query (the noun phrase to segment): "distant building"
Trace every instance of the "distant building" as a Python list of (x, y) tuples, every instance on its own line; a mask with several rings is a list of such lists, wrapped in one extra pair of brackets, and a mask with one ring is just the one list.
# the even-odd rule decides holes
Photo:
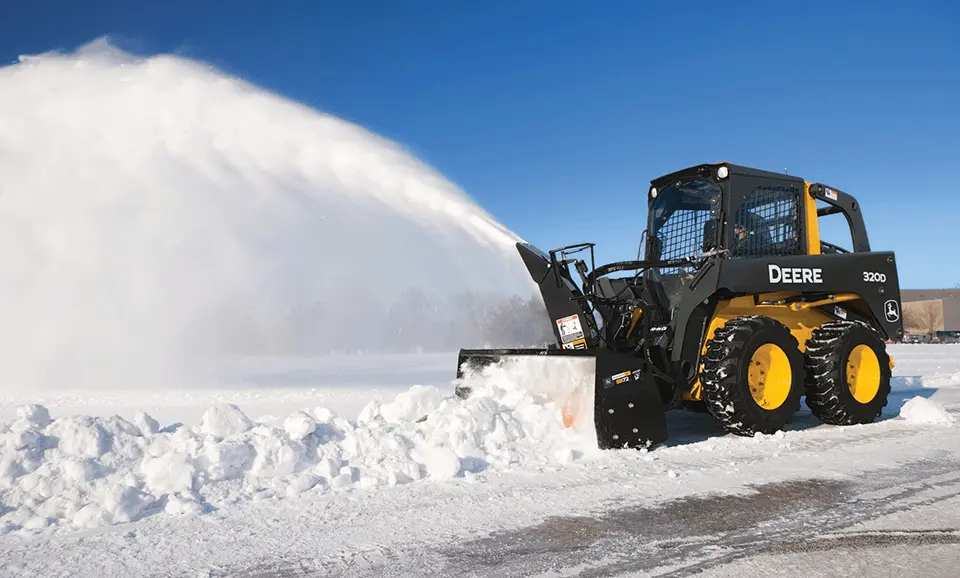
[(930, 338), (934, 336), (952, 341), (960, 336), (960, 289), (924, 289), (914, 290), (902, 289), (901, 294), (903, 309), (905, 331), (910, 334)]

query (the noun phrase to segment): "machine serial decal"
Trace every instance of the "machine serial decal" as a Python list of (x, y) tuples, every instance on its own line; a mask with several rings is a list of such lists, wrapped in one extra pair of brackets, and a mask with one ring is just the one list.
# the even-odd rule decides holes
[(642, 370), (638, 369), (622, 372), (613, 376), (605, 377), (603, 380), (603, 385), (605, 389), (632, 381), (640, 381), (642, 377)]

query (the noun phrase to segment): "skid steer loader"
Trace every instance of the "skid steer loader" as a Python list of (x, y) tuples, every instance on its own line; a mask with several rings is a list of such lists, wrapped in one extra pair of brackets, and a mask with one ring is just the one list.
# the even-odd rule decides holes
[[(888, 399), (893, 362), (886, 351), (886, 342), (903, 339), (898, 275), (893, 252), (871, 252), (859, 202), (840, 190), (804, 179), (722, 162), (691, 167), (654, 179), (648, 192), (648, 224), (640, 240), (645, 259), (594, 266), (594, 243), (567, 246), (545, 253), (527, 243), (517, 243), (519, 254), (539, 288), (557, 340), (543, 349), (462, 349), (459, 356), (456, 393), (464, 399), (472, 394), (466, 374), (516, 358), (580, 357), (592, 359), (595, 373), (591, 391), (567, 391), (558, 399), (565, 427), (589, 420), (601, 449), (647, 447), (667, 440), (666, 411), (683, 408), (709, 412), (731, 434), (774, 433), (789, 423), (804, 396), (806, 404), (822, 422), (839, 425), (869, 423), (879, 416)], [(820, 240), (818, 218), (840, 213), (849, 225), (852, 246), (848, 249)]]

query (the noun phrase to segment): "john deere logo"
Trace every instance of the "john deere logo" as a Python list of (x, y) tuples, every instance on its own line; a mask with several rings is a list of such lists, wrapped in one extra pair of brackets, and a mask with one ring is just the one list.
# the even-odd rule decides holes
[(781, 283), (790, 284), (818, 284), (822, 283), (822, 269), (818, 268), (797, 267), (787, 268), (783, 268), (775, 264), (768, 264), (768, 278), (770, 283), (777, 284)]
[(892, 323), (897, 322), (900, 318), (899, 303), (895, 300), (889, 300), (885, 302), (884, 308), (886, 320)]

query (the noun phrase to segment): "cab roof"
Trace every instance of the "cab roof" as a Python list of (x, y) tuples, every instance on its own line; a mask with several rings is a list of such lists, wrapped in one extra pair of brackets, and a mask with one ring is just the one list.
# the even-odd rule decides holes
[[(697, 177), (718, 182), (725, 180), (731, 176), (740, 176), (770, 178), (800, 182), (804, 182), (803, 178), (783, 173), (777, 173), (725, 162), (694, 165), (659, 177), (650, 181), (651, 185), (659, 189), (666, 187), (678, 180), (685, 178)], [(728, 177), (721, 179), (717, 176), (717, 170), (722, 166), (728, 167), (729, 173)]]

